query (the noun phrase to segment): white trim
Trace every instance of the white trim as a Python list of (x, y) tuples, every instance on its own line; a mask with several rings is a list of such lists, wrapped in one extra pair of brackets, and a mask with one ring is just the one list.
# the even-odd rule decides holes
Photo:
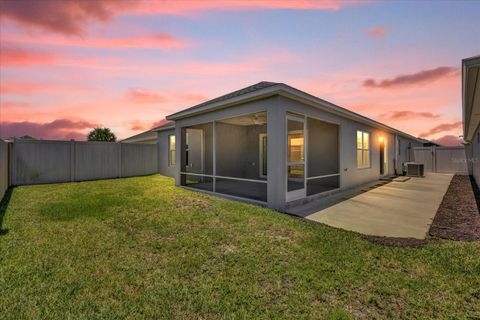
[[(356, 159), (356, 167), (358, 170), (371, 169), (372, 167), (372, 143), (371, 145), (372, 139), (372, 132), (365, 130), (360, 129), (356, 129), (355, 134), (355, 143), (356, 149), (355, 147), (356, 153), (355, 155)], [(362, 132), (362, 148), (358, 149), (358, 132)], [(368, 133), (368, 149), (364, 149), (364, 133)], [(365, 151), (369, 152), (368, 153), (368, 159), (369, 161), (368, 166), (363, 166)], [(362, 166), (358, 166), (358, 151), (361, 150), (362, 152)]]
[(237, 196), (232, 195), (224, 193), (210, 191), (182, 185), (181, 187), (192, 191), (205, 193), (229, 199), (241, 201), (250, 203), (257, 204), (264, 206), (267, 206), (267, 201), (256, 200), (254, 199)]
[(173, 151), (176, 153), (177, 144), (175, 134), (170, 134), (166, 137), (168, 137), (168, 167), (172, 167), (176, 165), (177, 160), (175, 156), (175, 163), (172, 163), (172, 159), (171, 154), (172, 156), (171, 143), (171, 139), (172, 135), (175, 139), (174, 144), (175, 144), (175, 148)]
[[(263, 172), (263, 158), (264, 154), (263, 149), (263, 138), (266, 137), (267, 139), (267, 147), (268, 145), (268, 138), (267, 133), (260, 133), (259, 136), (259, 176), (265, 178), (267, 178), (267, 175), (264, 175)], [(267, 160), (268, 158), (268, 150), (267, 152)]]
[(259, 183), (267, 183), (267, 181), (266, 180), (262, 180), (250, 179), (233, 177), (223, 176), (212, 175), (202, 174), (192, 173), (184, 172), (180, 172), (180, 174), (198, 176), (207, 177), (217, 179), (221, 179), (234, 180), (250, 182)]
[(336, 176), (340, 176), (340, 173), (334, 173), (336, 174), (321, 175), (323, 176), (307, 177), (306, 179), (307, 181), (310, 180), (324, 178)]

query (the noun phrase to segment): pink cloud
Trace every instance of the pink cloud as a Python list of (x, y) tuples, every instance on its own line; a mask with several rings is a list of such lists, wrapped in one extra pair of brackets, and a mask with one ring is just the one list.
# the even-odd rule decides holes
[(86, 38), (74, 37), (75, 38), (53, 35), (44, 35), (40, 37), (28, 35), (8, 35), (2, 36), (3, 41), (7, 42), (25, 44), (25, 43), (34, 44), (60, 46), (75, 47), (100, 48), (119, 49), (130, 49), (134, 48), (139, 49), (154, 49), (165, 50), (186, 48), (192, 46), (192, 42), (176, 38), (171, 35), (163, 33), (159, 33), (149, 36), (138, 36), (118, 38), (100, 38), (90, 37)]
[(20, 122), (2, 122), (0, 128), (1, 128), (0, 137), (4, 138), (17, 137), (28, 135), (38, 139), (46, 139), (67, 140), (71, 139), (80, 140), (85, 140), (86, 136), (83, 131), (99, 126), (98, 124), (82, 120), (58, 119), (53, 121), (45, 123), (30, 122), (26, 121)]
[(223, 2), (208, 0), (204, 1), (190, 0), (177, 1), (169, 0), (162, 1), (140, 0), (136, 1), (128, 0), (106, 0), (84, 1), (65, 0), (61, 1), (55, 0), (24, 0), (20, 1), (0, 1), (0, 13), (2, 17), (15, 22), (29, 29), (37, 28), (46, 31), (70, 35), (84, 35), (87, 24), (93, 22), (109, 22), (116, 14), (129, 15), (142, 15), (146, 14), (165, 15), (190, 15), (200, 12), (206, 12), (214, 10), (226, 10), (230, 11), (247, 10), (285, 9), (292, 10), (339, 10), (343, 7), (349, 5), (363, 3), (362, 1), (320, 0), (315, 1), (305, 0), (252, 0), (248, 1), (238, 0), (223, 1)]
[(406, 120), (422, 118), (432, 119), (436, 119), (440, 117), (440, 115), (429, 112), (421, 112), (409, 111), (403, 110), (405, 111), (393, 111), (381, 114), (378, 117), (382, 119), (401, 120)]
[(23, 49), (18, 47), (4, 46), (0, 46), (0, 60), (2, 67), (11, 66), (28, 66), (38, 64), (46, 64), (54, 62), (56, 59), (53, 55), (30, 50)]
[(12, 20), (28, 28), (39, 28), (46, 31), (51, 31), (61, 33), (68, 35), (80, 35), (84, 33), (84, 28), (87, 23), (93, 21), (107, 21), (112, 17), (114, 8), (120, 5), (125, 5), (125, 1), (104, 0), (90, 1), (78, 1), (66, 0), (62, 1), (52, 0), (24, 0), (20, 1), (0, 1), (0, 11), (1, 17)]
[(130, 127), (129, 129), (133, 131), (142, 131), (147, 129), (146, 125), (141, 121), (139, 120), (134, 120), (129, 122)]
[(134, 103), (143, 104), (162, 104), (170, 102), (177, 102), (183, 104), (195, 104), (209, 99), (205, 95), (192, 93), (172, 92), (167, 92), (163, 94), (160, 94), (156, 92), (139, 88), (130, 88), (127, 93), (127, 98), (130, 102)]
[(55, 83), (22, 81), (13, 80), (11, 81), (0, 79), (0, 92), (4, 95), (10, 95), (8, 94), (16, 95), (27, 96), (38, 93), (46, 94), (47, 93), (59, 93), (63, 94), (72, 93), (79, 93), (92, 92), (96, 90), (95, 88), (89, 87), (85, 84), (79, 84), (71, 83), (73, 84), (63, 83)]
[(367, 30), (367, 34), (370, 38), (381, 39), (379, 38), (384, 38), (390, 31), (391, 30), (387, 27), (377, 26), (375, 27), (370, 28)]
[(141, 89), (135, 88), (130, 88), (127, 94), (128, 99), (133, 103), (144, 104), (158, 104), (163, 103), (168, 101), (168, 98), (165, 97), (157, 93)]
[(25, 108), (31, 107), (31, 104), (27, 102), (21, 102), (3, 101), (5, 102), (0, 102), (0, 108), (5, 110), (6, 109)]
[(425, 132), (420, 133), (419, 137), (425, 137), (433, 135), (438, 133), (452, 131), (452, 130), (456, 130), (462, 128), (462, 121), (456, 121), (458, 122), (448, 123), (444, 123), (440, 124)]
[(363, 3), (360, 1), (323, 0), (310, 1), (312, 0), (251, 0), (247, 1), (241, 0), (218, 1), (206, 0), (203, 1), (191, 0), (176, 1), (170, 0), (160, 2), (148, 1), (139, 1), (139, 5), (129, 9), (130, 13), (139, 14), (156, 14), (179, 15), (191, 15), (199, 12), (216, 10), (233, 11), (262, 10), (273, 9), (296, 10), (339, 10), (348, 5)]
[(378, 81), (372, 79), (368, 79), (364, 80), (363, 85), (364, 87), (375, 88), (386, 88), (407, 86), (416, 84), (420, 84), (437, 80), (442, 78), (447, 77), (458, 74), (459, 71), (458, 68), (450, 67), (440, 67), (428, 70), (424, 70), (416, 73), (405, 75), (401, 75), (391, 79), (385, 79)]
[(458, 136), (450, 135), (446, 135), (436, 139), (432, 139), (432, 141), (443, 146), (457, 146), (461, 145), (462, 139), (461, 140)]
[(48, 84), (37, 83), (22, 81), (0, 81), (0, 92), (3, 94), (19, 94), (28, 95), (37, 92), (42, 92), (49, 91), (54, 88)]

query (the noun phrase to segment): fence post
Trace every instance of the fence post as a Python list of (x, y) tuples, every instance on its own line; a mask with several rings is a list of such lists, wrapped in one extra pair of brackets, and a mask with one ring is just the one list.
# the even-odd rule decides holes
[(432, 172), (436, 173), (437, 171), (436, 149), (436, 146), (432, 146)]
[(75, 181), (75, 155), (76, 157), (75, 150), (75, 143), (74, 139), (71, 139), (70, 142), (70, 181), (73, 182)]

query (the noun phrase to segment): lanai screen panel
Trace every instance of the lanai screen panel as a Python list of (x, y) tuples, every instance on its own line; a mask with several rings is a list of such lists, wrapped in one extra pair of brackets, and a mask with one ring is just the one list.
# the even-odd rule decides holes
[(182, 130), (182, 146), (181, 169), (181, 184), (188, 187), (197, 188), (202, 190), (213, 191), (213, 123), (207, 123), (184, 128)]
[(339, 154), (339, 126), (335, 124), (308, 117), (307, 122), (308, 133), (307, 174), (307, 196), (316, 194), (335, 189), (340, 187)]
[(221, 120), (215, 123), (215, 136), (216, 152), (215, 163), (216, 167), (215, 182), (215, 192), (225, 194), (261, 201), (267, 201), (266, 165), (267, 161), (266, 145), (268, 140), (266, 135), (267, 131), (267, 116), (266, 112), (259, 112)]

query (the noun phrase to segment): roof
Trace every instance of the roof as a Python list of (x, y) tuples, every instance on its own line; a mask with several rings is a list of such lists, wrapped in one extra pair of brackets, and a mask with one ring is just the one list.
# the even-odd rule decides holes
[(167, 119), (170, 120), (169, 118), (181, 113), (189, 112), (193, 112), (196, 110), (206, 106), (224, 101), (250, 93), (266, 88), (268, 88), (279, 84), (279, 83), (263, 81), (258, 83), (227, 94), (221, 96), (213, 99), (182, 110), (181, 111), (168, 116), (167, 115)]
[(258, 83), (205, 102), (167, 116), (166, 119), (173, 121), (212, 111), (226, 108), (243, 103), (276, 95), (279, 95), (308, 104), (332, 113), (372, 126), (388, 130), (405, 137), (419, 141), (416, 137), (354, 112), (312, 95), (282, 83), (262, 81)]
[(157, 138), (157, 133), (153, 131), (151, 130), (146, 131), (135, 135), (124, 139), (119, 142), (126, 143), (135, 143), (149, 141), (155, 142)]
[(175, 127), (175, 123), (173, 121), (169, 121), (164, 124), (160, 126), (156, 127), (150, 130), (152, 131), (156, 131), (156, 132), (168, 130), (176, 128)]

